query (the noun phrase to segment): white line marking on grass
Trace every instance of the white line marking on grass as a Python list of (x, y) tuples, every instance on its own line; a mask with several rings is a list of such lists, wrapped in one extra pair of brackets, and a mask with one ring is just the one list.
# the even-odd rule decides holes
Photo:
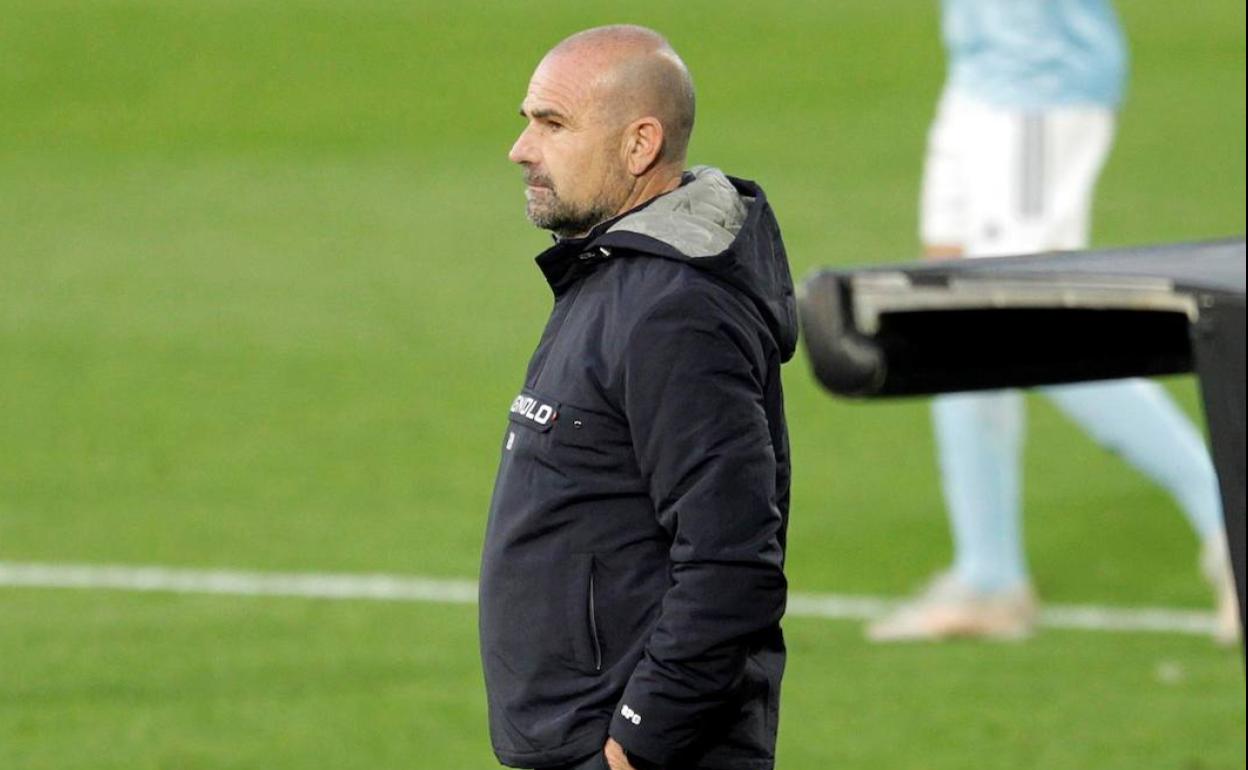
[[(1049, 628), (1115, 632), (1144, 632), (1210, 635), (1214, 632), (1215, 620), (1212, 612), (1154, 607), (1138, 607), (1132, 608), (1089, 605), (1048, 605), (1040, 610), (1039, 625)], [(787, 614), (791, 616), (855, 620), (866, 620), (878, 617), (898, 605), (899, 601), (880, 597), (860, 596), (796, 594), (790, 594)]]
[[(477, 601), (477, 585), (474, 581), (377, 574), (278, 573), (230, 570), (206, 570), (147, 566), (109, 566), (0, 562), (0, 586), (9, 587), (115, 590), (244, 596), (279, 596), (345, 600), (365, 600), (473, 604)], [(1207, 635), (1213, 632), (1214, 620), (1211, 612), (1151, 607), (1127, 608), (1086, 605), (1051, 605), (1041, 611), (1040, 624), (1051, 628), (1117, 632), (1144, 632)], [(787, 616), (851, 620), (874, 619), (897, 605), (897, 601), (880, 597), (825, 594), (790, 593)]]
[(107, 589), (137, 591), (219, 594), (241, 596), (285, 596), (347, 600), (351, 599), (471, 604), (477, 602), (477, 585), (471, 581), (376, 575), (253, 572), (229, 570), (203, 570), (159, 567), (99, 566), (0, 562), (0, 586), (47, 588)]

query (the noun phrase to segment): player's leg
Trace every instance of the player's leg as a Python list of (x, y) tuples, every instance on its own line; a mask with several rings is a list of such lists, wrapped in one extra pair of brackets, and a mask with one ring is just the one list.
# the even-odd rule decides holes
[(868, 626), (868, 637), (875, 641), (935, 640), (952, 637), (1018, 638), (1027, 635), (1035, 622), (1036, 604), (1027, 575), (1023, 552), (1020, 508), (1021, 456), (1024, 421), (1022, 395), (1015, 390), (986, 393), (951, 394), (933, 399), (933, 419), (942, 485), (954, 543), (954, 564), (949, 570), (936, 576), (918, 596)]
[(924, 248), (923, 258), (929, 260), (955, 259), (963, 257), (969, 228), (968, 214), (969, 210), (966, 154), (968, 150), (966, 132), (970, 128), (965, 101), (952, 92), (945, 92), (937, 105), (937, 113), (928, 132), (920, 195), (920, 239)]
[[(1234, 641), (1239, 631), (1237, 608), (1221, 523), (1221, 505), (1215, 472), (1206, 446), (1199, 433), (1158, 384), (1136, 379), (1114, 382), (1081, 384), (1044, 389), (1057, 406), (1099, 442), (1122, 455), (1128, 462), (1166, 489), (1175, 499), (1202, 541), (1202, 568), (1217, 594), (1219, 625), (1217, 635), (1221, 641)], [(1046, 203), (1051, 212), (1052, 248), (1069, 249), (1086, 247), (1093, 188), (1112, 142), (1114, 123), (1112, 113), (1101, 108), (1068, 109), (1051, 115), (1046, 126), (1046, 140), (1052, 148), (1052, 191)]]
[[(1015, 637), (1028, 632), (1035, 612), (1023, 558), (1019, 504), (1020, 460), (1024, 420), (1021, 396), (1015, 392), (940, 395), (932, 400), (933, 419), (943, 492), (951, 525), (955, 554), (953, 568), (935, 578), (917, 598), (868, 626), (868, 637), (878, 641), (933, 639), (962, 635)], [(985, 178), (983, 172), (1008, 167), (1015, 142), (1013, 123), (1007, 116), (946, 94), (929, 135), (921, 202), (921, 233), (927, 259), (958, 258), (975, 239), (974, 197), (997, 194), (1005, 179)]]
[(978, 593), (989, 594), (1013, 590), (1027, 581), (1027, 574), (1022, 545), (1021, 516), (1021, 459), (1025, 417), (1022, 395), (1016, 391), (998, 391), (989, 393), (954, 394), (938, 398), (933, 405), (933, 420), (944, 496), (951, 523), (955, 547), (953, 575), (963, 584)]
[(1044, 393), (1065, 413), (1099, 443), (1118, 454), (1168, 492), (1176, 501), (1203, 544), (1202, 567), (1218, 596), (1219, 625), (1217, 635), (1220, 640), (1234, 641), (1239, 626), (1222, 525), (1222, 510), (1216, 474), (1205, 443), (1196, 428), (1159, 384), (1144, 379), (1130, 379), (1047, 388)]
[(1144, 379), (1128, 379), (1045, 388), (1044, 392), (1060, 409), (1099, 443), (1119, 455), (1170, 493), (1182, 509), (1196, 533), (1202, 540), (1218, 536), (1222, 530), (1221, 508), (1216, 475), (1205, 444), (1196, 429), (1159, 384)]
[[(1016, 392), (952, 394), (934, 399), (933, 418), (944, 494), (954, 536), (955, 556), (952, 577), (969, 589), (983, 595), (1003, 594), (1027, 585), (1027, 571), (1023, 555), (1021, 511), (1021, 458), (1025, 427), (1023, 398)], [(961, 105), (959, 135), (963, 145), (964, 242), (967, 256), (972, 258), (1042, 250), (1045, 243), (1043, 222), (1030, 215), (1020, 191), (1035, 180), (1023, 177), (1034, 138), (1030, 132), (1042, 118), (972, 102)]]

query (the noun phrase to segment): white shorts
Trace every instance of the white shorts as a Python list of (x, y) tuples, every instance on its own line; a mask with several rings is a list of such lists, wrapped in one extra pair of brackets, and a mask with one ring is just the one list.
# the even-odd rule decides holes
[(1095, 183), (1112, 143), (1115, 121), (1113, 110), (1094, 106), (1057, 107), (1040, 111), (1021, 111), (998, 108), (947, 90), (940, 100), (936, 118), (929, 133), (922, 189), (920, 235), (925, 246), (959, 246), (967, 256), (994, 256), (1080, 248), (1087, 246), (1090, 211)]

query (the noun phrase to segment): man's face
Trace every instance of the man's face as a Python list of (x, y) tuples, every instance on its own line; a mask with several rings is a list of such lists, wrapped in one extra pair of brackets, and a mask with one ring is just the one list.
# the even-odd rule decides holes
[(528, 217), (535, 225), (564, 237), (584, 234), (596, 224), (615, 215), (626, 200), (631, 179), (622, 161), (622, 129), (614, 123), (602, 97), (603, 87), (595, 69), (571, 54), (554, 54), (543, 60), (533, 75), (520, 113), (528, 122), (509, 153), (509, 159), (523, 166)]

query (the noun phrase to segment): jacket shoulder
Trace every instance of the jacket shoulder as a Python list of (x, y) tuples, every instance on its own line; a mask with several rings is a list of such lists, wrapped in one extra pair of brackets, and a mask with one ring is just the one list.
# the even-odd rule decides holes
[(608, 346), (616, 348), (619, 357), (610, 357), (622, 364), (627, 361), (637, 362), (637, 351), (644, 351), (641, 359), (650, 359), (657, 350), (684, 350), (683, 356), (696, 353), (688, 347), (726, 345), (748, 358), (754, 368), (762, 368), (769, 357), (768, 349), (772, 340), (765, 322), (748, 298), (730, 285), (688, 263), (647, 256), (621, 263), (617, 309), (609, 313), (616, 318), (616, 334)]
[(689, 314), (691, 320), (736, 318), (743, 322), (758, 315), (747, 298), (731, 285), (687, 261), (674, 260), (645, 255), (621, 259), (613, 266), (613, 283), (617, 281), (626, 314), (633, 320), (639, 322), (655, 315)]

